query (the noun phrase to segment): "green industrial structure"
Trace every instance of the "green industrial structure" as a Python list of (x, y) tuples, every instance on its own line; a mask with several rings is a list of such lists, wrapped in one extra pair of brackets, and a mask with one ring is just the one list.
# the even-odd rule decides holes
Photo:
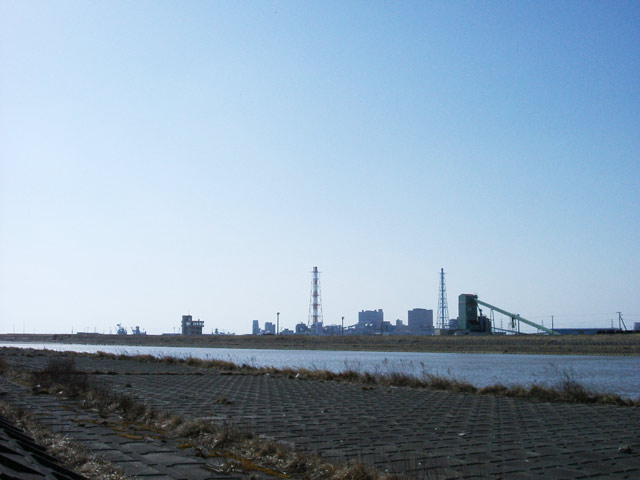
[(511, 318), (511, 327), (515, 333), (520, 333), (520, 322), (524, 323), (548, 334), (553, 335), (559, 335), (559, 333), (554, 331), (514, 313), (509, 312), (479, 299), (477, 295), (469, 294), (461, 294), (459, 297), (459, 303), (458, 330), (473, 333), (492, 334), (495, 328), (492, 324), (491, 319), (478, 313), (480, 305), (507, 316)]

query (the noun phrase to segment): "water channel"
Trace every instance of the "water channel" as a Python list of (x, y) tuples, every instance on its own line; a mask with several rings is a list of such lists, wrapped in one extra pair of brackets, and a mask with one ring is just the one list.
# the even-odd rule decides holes
[(351, 369), (363, 372), (381, 373), (400, 372), (421, 377), (425, 372), (467, 381), (479, 387), (499, 383), (510, 386), (515, 385), (528, 386), (532, 384), (554, 385), (568, 376), (591, 388), (636, 399), (640, 397), (640, 357), (559, 355), (516, 355), (502, 354), (393, 352), (240, 349), (96, 345), (44, 343), (2, 343), (0, 347), (16, 347), (94, 353), (100, 351), (126, 355), (149, 354), (159, 357), (168, 356), (223, 360), (260, 367), (324, 369), (336, 372)]

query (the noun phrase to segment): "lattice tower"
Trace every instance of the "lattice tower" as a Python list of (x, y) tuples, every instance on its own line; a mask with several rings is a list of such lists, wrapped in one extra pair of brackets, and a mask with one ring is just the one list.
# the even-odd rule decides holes
[(444, 270), (445, 269), (441, 268), (440, 277), (440, 282), (438, 302), (437, 327), (441, 329), (449, 329), (449, 319), (447, 297), (446, 292), (445, 279), (445, 275)]
[(320, 281), (318, 267), (313, 267), (311, 288), (308, 324), (309, 328), (315, 328), (323, 323)]

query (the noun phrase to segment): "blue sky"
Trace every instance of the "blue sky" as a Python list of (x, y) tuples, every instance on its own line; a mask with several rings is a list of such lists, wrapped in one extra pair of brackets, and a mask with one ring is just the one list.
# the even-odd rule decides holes
[(90, 329), (108, 333), (118, 323), (141, 326), (150, 333), (173, 332), (185, 312), (205, 321), (205, 329), (249, 333), (252, 319), (272, 322), (279, 310), (283, 328), (307, 321), (312, 266), (320, 267), (325, 323), (356, 323), (358, 310), (384, 308), (386, 320), (406, 319), (407, 310), (417, 307), (437, 309), (439, 268), (446, 270), (450, 315), (457, 316), (457, 296), (464, 292), (547, 325), (554, 314), (557, 326), (607, 326), (620, 310), (628, 325), (640, 320), (640, 48), (640, 5), (636, 2), (239, 2), (72, 2), (2, 1), (0, 11), (0, 331), (66, 332)]

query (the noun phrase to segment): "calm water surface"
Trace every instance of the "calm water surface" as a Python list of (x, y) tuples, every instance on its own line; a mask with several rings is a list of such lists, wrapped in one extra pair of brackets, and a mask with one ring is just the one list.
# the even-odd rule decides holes
[(260, 367), (323, 369), (339, 372), (348, 369), (375, 373), (401, 372), (421, 377), (425, 372), (465, 380), (480, 387), (497, 383), (528, 386), (534, 383), (552, 385), (569, 375), (588, 387), (636, 399), (640, 397), (640, 357), (553, 355), (460, 354), (450, 353), (388, 352), (243, 349), (166, 347), (121, 346), (105, 345), (5, 343), (0, 346), (94, 353), (98, 351), (119, 354), (149, 354), (160, 357), (167, 355), (184, 358), (188, 357), (223, 360)]

